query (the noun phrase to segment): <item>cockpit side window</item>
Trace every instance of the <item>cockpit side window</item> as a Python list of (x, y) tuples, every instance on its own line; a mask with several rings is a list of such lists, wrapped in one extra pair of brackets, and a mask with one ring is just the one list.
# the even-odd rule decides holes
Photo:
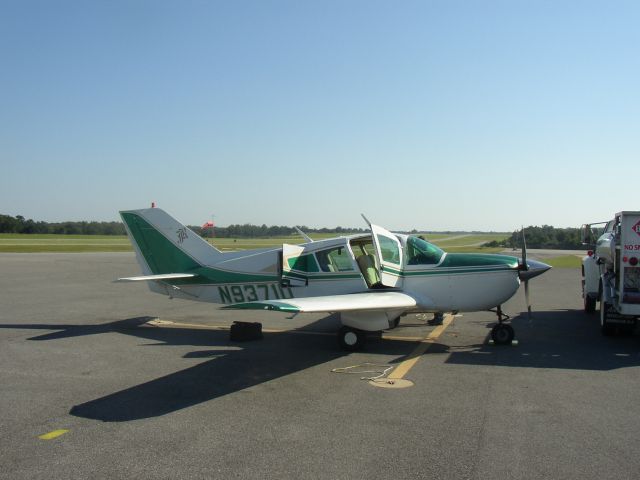
[(410, 236), (407, 240), (406, 254), (407, 256), (407, 265), (429, 265), (438, 264), (444, 254), (444, 252), (436, 246), (416, 236)]

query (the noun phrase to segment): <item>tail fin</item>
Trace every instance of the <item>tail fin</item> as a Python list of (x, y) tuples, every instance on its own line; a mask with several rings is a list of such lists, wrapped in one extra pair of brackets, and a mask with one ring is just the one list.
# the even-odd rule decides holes
[(187, 273), (202, 266), (211, 265), (221, 260), (225, 255), (158, 207), (147, 209), (124, 211), (120, 212), (130, 239), (135, 249), (138, 261), (145, 275), (155, 275), (175, 273)]

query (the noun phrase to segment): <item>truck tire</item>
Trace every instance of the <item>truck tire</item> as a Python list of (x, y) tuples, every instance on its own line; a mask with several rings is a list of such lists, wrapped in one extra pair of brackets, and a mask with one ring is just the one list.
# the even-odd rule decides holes
[(614, 334), (615, 330), (615, 326), (610, 323), (607, 318), (609, 309), (611, 308), (611, 305), (605, 302), (602, 297), (600, 300), (600, 322), (602, 335), (606, 336), (610, 336)]
[(588, 294), (584, 294), (584, 311), (587, 313), (594, 313), (596, 309), (596, 298)]

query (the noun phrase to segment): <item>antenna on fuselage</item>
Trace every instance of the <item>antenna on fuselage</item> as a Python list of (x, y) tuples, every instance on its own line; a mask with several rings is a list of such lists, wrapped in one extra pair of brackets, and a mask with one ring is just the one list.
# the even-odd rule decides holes
[(314, 240), (310, 237), (299, 228), (300, 227), (295, 226), (294, 227), (298, 234), (299, 234), (305, 239), (307, 243), (312, 243), (313, 241)]
[(363, 218), (369, 227), (371, 227), (371, 223), (364, 214), (361, 213), (362, 218)]

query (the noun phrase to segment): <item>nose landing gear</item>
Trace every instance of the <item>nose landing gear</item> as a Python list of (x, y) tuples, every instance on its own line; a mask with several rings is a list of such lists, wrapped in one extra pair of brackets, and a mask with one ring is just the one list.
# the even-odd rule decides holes
[(515, 334), (514, 329), (508, 324), (502, 322), (509, 319), (510, 317), (502, 312), (500, 304), (495, 311), (498, 317), (498, 324), (493, 327), (491, 331), (491, 337), (495, 345), (510, 345), (514, 338)]

